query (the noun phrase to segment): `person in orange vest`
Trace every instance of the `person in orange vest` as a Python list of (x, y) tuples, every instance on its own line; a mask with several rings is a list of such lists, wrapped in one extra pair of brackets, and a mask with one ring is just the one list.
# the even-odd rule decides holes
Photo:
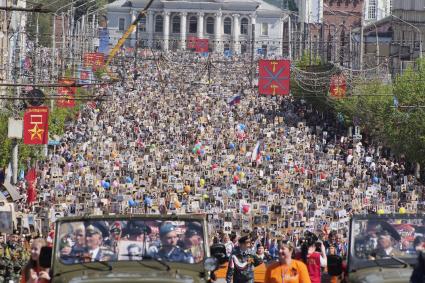
[(288, 241), (285, 241), (280, 244), (279, 249), (279, 261), (273, 263), (268, 266), (266, 271), (265, 278), (264, 282), (271, 283), (311, 283), (311, 282), (306, 265), (301, 261), (292, 259), (292, 255), (294, 251), (294, 245)]

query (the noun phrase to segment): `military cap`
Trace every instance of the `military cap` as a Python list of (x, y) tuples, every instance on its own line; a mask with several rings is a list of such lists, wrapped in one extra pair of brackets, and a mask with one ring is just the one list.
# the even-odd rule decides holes
[(202, 227), (200, 223), (198, 222), (190, 222), (188, 225), (187, 229), (185, 233), (186, 238), (187, 237), (190, 237), (196, 235), (202, 235)]
[(161, 237), (162, 237), (169, 233), (170, 232), (175, 231), (176, 229), (176, 228), (173, 224), (169, 223), (167, 223), (163, 224), (160, 228), (160, 232), (159, 230), (160, 236)]
[(238, 241), (239, 244), (241, 244), (245, 243), (250, 240), (250, 238), (247, 234), (246, 236), (242, 236)]
[(92, 224), (90, 224), (90, 225), (86, 227), (86, 235), (89, 236), (96, 234), (102, 235), (102, 231), (100, 231), (100, 229), (94, 225)]

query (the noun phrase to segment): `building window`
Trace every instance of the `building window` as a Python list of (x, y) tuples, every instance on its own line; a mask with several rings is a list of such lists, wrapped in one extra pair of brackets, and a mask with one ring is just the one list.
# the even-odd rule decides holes
[(146, 16), (142, 16), (142, 17), (139, 23), (139, 31), (142, 32), (146, 32)]
[(268, 35), (268, 23), (262, 23), (261, 26), (261, 35), (266, 36)]
[(248, 20), (247, 18), (243, 18), (241, 21), (241, 29), (240, 33), (244, 35), (247, 35), (248, 33)]
[(214, 19), (212, 17), (208, 17), (207, 20), (206, 28), (206, 32), (209, 34), (214, 34)]
[(225, 18), (224, 21), (224, 34), (228, 34), (230, 35), (232, 31), (231, 28), (232, 22), (230, 18)]
[(368, 13), (368, 19), (376, 19), (376, 13), (377, 9), (376, 0), (369, 0)]
[(163, 17), (161, 15), (157, 15), (155, 21), (155, 32), (163, 32)]
[(172, 32), (175, 33), (180, 33), (180, 16), (174, 16), (172, 22)]
[(197, 31), (197, 18), (194, 16), (193, 16), (189, 18), (189, 33), (196, 33)]
[(120, 18), (119, 21), (119, 31), (124, 31), (125, 25), (125, 18)]

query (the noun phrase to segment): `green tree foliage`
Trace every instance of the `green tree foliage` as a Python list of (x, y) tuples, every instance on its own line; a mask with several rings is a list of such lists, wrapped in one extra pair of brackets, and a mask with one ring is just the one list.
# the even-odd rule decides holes
[[(425, 98), (423, 94), (425, 93), (425, 61), (418, 61), (418, 69), (408, 69), (402, 75), (397, 77), (392, 85), (385, 85), (381, 82), (359, 82), (354, 88), (352, 96), (345, 99), (340, 99), (335, 101), (335, 111), (342, 113), (349, 122), (355, 117), (359, 118), (360, 126), (364, 129), (366, 133), (382, 144), (391, 148), (393, 152), (399, 155), (404, 155), (410, 161), (425, 164), (425, 107)], [(399, 107), (395, 107), (394, 102), (394, 96), (399, 100)]]

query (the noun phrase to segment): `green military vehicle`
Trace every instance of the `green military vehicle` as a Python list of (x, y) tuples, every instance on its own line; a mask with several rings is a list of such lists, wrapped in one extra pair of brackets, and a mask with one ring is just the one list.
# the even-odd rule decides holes
[(420, 251), (425, 248), (425, 242), (424, 238), (425, 230), (425, 219), (424, 215), (410, 214), (393, 214), (389, 215), (357, 215), (352, 217), (350, 225), (350, 233), (348, 259), (347, 267), (349, 274), (349, 283), (404, 283), (409, 282)]
[(68, 217), (57, 220), (54, 245), (49, 254), (49, 249), (42, 249), (40, 260), (42, 266), (50, 265), (51, 282), (91, 283), (98, 282), (166, 282), (170, 283), (208, 282), (210, 272), (216, 268), (217, 264), (216, 259), (209, 257), (209, 246), (206, 220), (203, 215), (136, 215), (126, 216), (104, 216)]

